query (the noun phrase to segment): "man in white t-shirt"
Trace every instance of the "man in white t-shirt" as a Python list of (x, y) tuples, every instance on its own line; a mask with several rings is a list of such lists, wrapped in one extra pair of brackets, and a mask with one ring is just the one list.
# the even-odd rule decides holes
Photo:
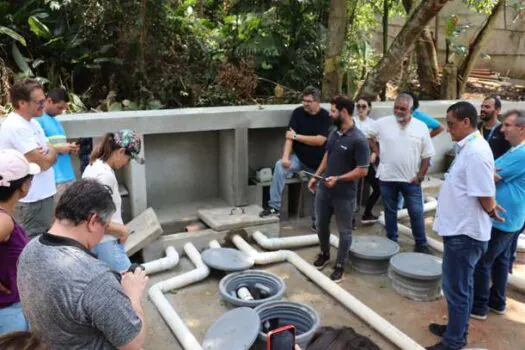
[(438, 350), (463, 348), (467, 344), (468, 323), (473, 304), (474, 294), (474, 271), (477, 263), (486, 251), (491, 234), (491, 217), (497, 221), (502, 220), (498, 213), (501, 208), (496, 204), (495, 197), (496, 192), (494, 180), (494, 159), (489, 145), (476, 129), (477, 121), (477, 112), (474, 106), (468, 102), (460, 101), (448, 107), (446, 120), (449, 133), (456, 143), (456, 157), (447, 174), (440, 192), (433, 229), (443, 237), (444, 247), (442, 279), (443, 289), (448, 309), (448, 325), (430, 324), (429, 329), (433, 334), (443, 337), (441, 342), (427, 349)]
[(428, 246), (425, 231), (421, 183), (429, 167), (430, 158), (434, 155), (434, 150), (427, 127), (423, 122), (411, 117), (411, 112), (413, 100), (409, 94), (399, 94), (396, 99), (394, 105), (394, 115), (385, 117), (378, 120), (368, 130), (368, 136), (373, 153), (379, 154), (380, 162), (377, 171), (377, 176), (380, 181), (380, 187), (384, 205), (386, 229), (388, 238), (397, 242), (398, 237), (397, 226), (397, 205), (400, 192), (405, 199), (411, 222), (411, 226), (416, 244), (414, 251), (428, 254), (432, 254)]
[(42, 171), (33, 178), (31, 187), (27, 196), (18, 203), (16, 213), (17, 220), (24, 227), (30, 239), (47, 231), (52, 225), (54, 205), (53, 197), (56, 193), (53, 166), (57, 158), (57, 153), (45, 136), (44, 132), (38, 122), (32, 119), (42, 115), (45, 98), (43, 88), (37, 81), (30, 79), (15, 82), (10, 91), (10, 99), (15, 111), (10, 113), (0, 126), (0, 149), (15, 149), (24, 154), (28, 161), (39, 165)]

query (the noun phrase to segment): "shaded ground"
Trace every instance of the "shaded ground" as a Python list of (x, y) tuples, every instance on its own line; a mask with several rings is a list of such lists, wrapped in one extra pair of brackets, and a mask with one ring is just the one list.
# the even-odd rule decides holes
[[(446, 304), (443, 299), (433, 302), (417, 302), (406, 299), (395, 292), (386, 276), (369, 276), (358, 273), (348, 268), (341, 286), (422, 345), (427, 346), (436, 343), (439, 339), (428, 332), (427, 327), (430, 322), (446, 322)], [(307, 303), (312, 306), (319, 312), (322, 325), (343, 326), (351, 326), (358, 332), (369, 337), (383, 349), (395, 349), (396, 347), (308, 280), (290, 264), (283, 263), (274, 265), (258, 267), (275, 273), (285, 280), (287, 287), (284, 299)], [(525, 295), (509, 290), (509, 298), (507, 312), (503, 317), (491, 313), (487, 321), (470, 320), (469, 347), (499, 350), (523, 349), (525, 342)], [(231, 308), (220, 299), (218, 285), (221, 275), (214, 274), (206, 280), (177, 292), (168, 293), (169, 300), (197, 338), (201, 341), (209, 326), (225, 312)], [(148, 333), (145, 350), (182, 349), (151, 302), (144, 296), (144, 304), (148, 327)], [(282, 236), (311, 233), (308, 227), (309, 220), (299, 222), (291, 221), (282, 224)], [(184, 257), (173, 271), (153, 276), (150, 280), (150, 286), (156, 282), (191, 270), (194, 266)], [(318, 251), (316, 247), (296, 250), (306, 260), (313, 261)], [(354, 234), (382, 234), (382, 228), (377, 225), (360, 229)], [(409, 239), (401, 238), (400, 244), (403, 250), (408, 251), (412, 249), (412, 244)], [(525, 279), (525, 265), (516, 265), (516, 273)], [(427, 224), (429, 233), (432, 219), (428, 217)], [(324, 271), (328, 276), (331, 272), (331, 268), (327, 267)]]

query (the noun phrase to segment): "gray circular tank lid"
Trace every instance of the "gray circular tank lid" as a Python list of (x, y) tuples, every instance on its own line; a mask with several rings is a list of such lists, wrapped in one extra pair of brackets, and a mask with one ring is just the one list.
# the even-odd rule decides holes
[(233, 271), (239, 271), (248, 269), (254, 265), (254, 260), (250, 256), (243, 252), (236, 249), (228, 248), (211, 248), (204, 251), (201, 256), (205, 264), (210, 267), (218, 270), (230, 272)]
[(256, 340), (260, 329), (260, 319), (259, 315), (254, 309), (247, 307), (240, 307), (226, 313), (221, 316), (206, 332), (203, 343), (203, 349), (224, 350), (229, 350), (233, 349), (246, 350), (252, 346)]
[(363, 236), (359, 237), (355, 237), (351, 245), (350, 249), (350, 253), (355, 256), (359, 258), (373, 260), (385, 260), (389, 259), (394, 255), (398, 253), (400, 249), (398, 244), (385, 237), (377, 236)]
[(442, 274), (442, 267), (440, 262), (434, 257), (427, 254), (411, 252), (401, 253), (394, 256), (390, 259), (390, 265), (394, 271), (406, 277), (423, 280), (430, 280), (439, 278)]

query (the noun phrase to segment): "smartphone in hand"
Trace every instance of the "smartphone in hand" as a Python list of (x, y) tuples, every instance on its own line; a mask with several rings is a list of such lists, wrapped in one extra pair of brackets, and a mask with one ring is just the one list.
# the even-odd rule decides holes
[(267, 350), (294, 350), (295, 346), (295, 325), (287, 325), (268, 332), (267, 335)]

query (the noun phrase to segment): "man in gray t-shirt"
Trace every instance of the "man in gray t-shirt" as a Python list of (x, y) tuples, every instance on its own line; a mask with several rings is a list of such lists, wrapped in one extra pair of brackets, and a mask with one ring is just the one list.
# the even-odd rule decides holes
[(30, 325), (31, 331), (40, 335), (45, 343), (52, 349), (140, 349), (143, 345), (146, 332), (140, 300), (147, 282), (146, 274), (138, 268), (135, 272), (121, 275), (111, 270), (109, 266), (95, 257), (89, 250), (102, 239), (106, 227), (115, 209), (109, 189), (95, 180), (83, 179), (71, 185), (61, 197), (55, 212), (56, 220), (49, 232), (30, 242), (20, 256), (18, 267), (18, 286), (24, 312)]

